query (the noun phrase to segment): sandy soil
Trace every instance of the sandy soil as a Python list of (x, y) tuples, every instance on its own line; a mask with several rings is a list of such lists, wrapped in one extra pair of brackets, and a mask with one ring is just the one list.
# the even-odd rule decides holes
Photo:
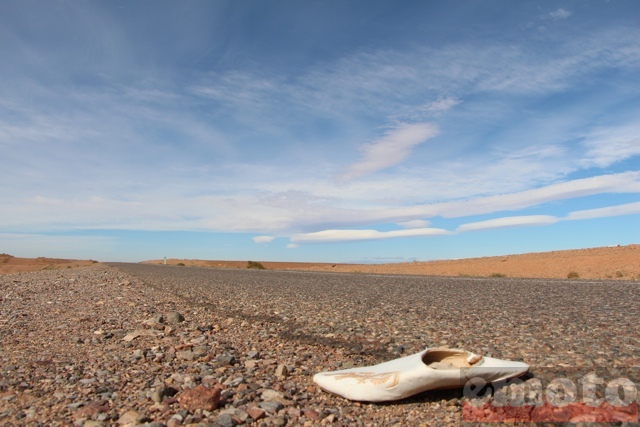
[(57, 269), (62, 269), (86, 266), (96, 263), (96, 261), (90, 260), (75, 260), (48, 258), (43, 257), (33, 258), (18, 258), (4, 253), (0, 255), (0, 274), (4, 274), (17, 273), (31, 271)]
[[(266, 269), (372, 273), (381, 274), (409, 274), (422, 275), (455, 276), (553, 278), (640, 280), (640, 245), (634, 245), (607, 247), (490, 257), (450, 260), (388, 264), (338, 264), (314, 263), (260, 262)], [(230, 261), (167, 259), (168, 265), (182, 265), (190, 267), (228, 268), (247, 268), (247, 261)], [(154, 260), (143, 262), (149, 264), (162, 264), (165, 260)]]

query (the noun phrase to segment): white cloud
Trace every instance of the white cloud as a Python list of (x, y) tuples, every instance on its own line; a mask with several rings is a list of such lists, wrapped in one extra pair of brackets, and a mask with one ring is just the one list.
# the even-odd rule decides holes
[(347, 172), (339, 177), (340, 180), (346, 181), (355, 179), (395, 165), (400, 163), (410, 156), (413, 148), (438, 134), (438, 129), (436, 125), (428, 123), (420, 123), (416, 124), (399, 124), (394, 129), (390, 130), (381, 138), (371, 143), (361, 145), (362, 159), (358, 162), (350, 166)]
[(326, 230), (312, 233), (296, 234), (291, 237), (291, 241), (299, 244), (320, 243), (328, 243), (349, 242), (371, 240), (377, 240), (393, 238), (421, 237), (452, 234), (448, 231), (443, 229), (433, 228), (422, 228), (420, 229), (398, 230), (382, 232), (375, 230)]
[(434, 101), (429, 103), (423, 108), (426, 110), (433, 113), (440, 112), (448, 111), (449, 110), (460, 103), (461, 101), (453, 97), (442, 97)]
[[(491, 196), (462, 201), (442, 203), (436, 206), (436, 212), (445, 217), (461, 217), (503, 211), (522, 209), (558, 200), (563, 200), (605, 193), (640, 193), (640, 172), (633, 171), (624, 173), (604, 175), (558, 183), (535, 189), (508, 194)], [(434, 205), (428, 208), (433, 209)]]
[(607, 167), (617, 162), (636, 156), (640, 155), (640, 126), (635, 125), (613, 128), (602, 128), (596, 129), (586, 136), (581, 145), (587, 149), (586, 153), (580, 161), (580, 165), (586, 168), (595, 166), (601, 168)]
[(640, 202), (631, 203), (601, 208), (577, 211), (572, 212), (563, 219), (566, 220), (583, 220), (607, 217), (640, 214)]
[(256, 236), (251, 239), (256, 243), (268, 243), (274, 240), (276, 238), (272, 236)]
[(572, 15), (573, 15), (573, 12), (562, 8), (560, 8), (556, 10), (549, 13), (549, 16), (554, 19), (558, 20), (559, 19), (566, 19)]
[(419, 219), (421, 220), (414, 220), (401, 222), (397, 222), (396, 224), (406, 229), (426, 228), (430, 225), (430, 221)]
[(290, 243), (286, 245), (286, 248), (290, 249), (294, 249), (298, 247), (298, 245), (296, 244)]
[(553, 224), (559, 221), (556, 217), (547, 215), (535, 215), (533, 216), (518, 216), (498, 218), (489, 220), (464, 224), (458, 227), (456, 231), (459, 232), (463, 232), (485, 230), (504, 228), (530, 226), (536, 226)]

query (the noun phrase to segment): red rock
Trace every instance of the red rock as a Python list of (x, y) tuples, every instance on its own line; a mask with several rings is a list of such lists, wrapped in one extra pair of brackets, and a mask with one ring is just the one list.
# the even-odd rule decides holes
[(209, 411), (215, 410), (220, 400), (220, 389), (209, 388), (199, 385), (192, 389), (184, 391), (178, 399), (182, 407), (188, 410), (194, 411), (198, 409)]
[(246, 410), (246, 411), (253, 420), (258, 420), (264, 417), (266, 413), (262, 408), (256, 407), (251, 407)]
[(89, 418), (93, 417), (96, 413), (103, 412), (108, 412), (110, 408), (109, 407), (107, 402), (103, 401), (97, 401), (89, 404), (89, 405), (79, 408), (77, 412), (77, 416), (85, 416)]
[(306, 409), (304, 412), (304, 416), (308, 419), (312, 421), (316, 421), (320, 420), (320, 416), (318, 412), (312, 409)]

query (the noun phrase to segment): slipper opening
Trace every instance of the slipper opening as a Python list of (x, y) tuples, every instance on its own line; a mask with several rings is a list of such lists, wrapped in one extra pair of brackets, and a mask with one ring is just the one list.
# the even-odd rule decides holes
[(470, 355), (466, 352), (461, 350), (441, 349), (435, 349), (430, 351), (429, 351), (423, 356), (422, 361), (428, 366), (433, 369), (451, 369), (468, 368), (480, 361), (482, 357), (477, 355)]

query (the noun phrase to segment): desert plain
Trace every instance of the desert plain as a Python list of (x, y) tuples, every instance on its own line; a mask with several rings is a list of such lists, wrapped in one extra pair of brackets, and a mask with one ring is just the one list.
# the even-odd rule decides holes
[[(487, 257), (402, 263), (374, 264), (348, 264), (285, 262), (263, 262), (257, 259), (266, 269), (378, 274), (398, 274), (444, 276), (490, 277), (545, 278), (565, 279), (570, 278), (593, 279), (640, 280), (640, 244), (631, 245), (508, 255)], [(167, 265), (182, 265), (190, 267), (227, 268), (247, 268), (247, 261), (224, 261), (177, 259), (166, 259)], [(151, 260), (143, 263), (154, 264), (163, 264), (164, 260)]]
[[(640, 244), (629, 245), (507, 255), (449, 260), (419, 261), (403, 263), (369, 264), (294, 262), (274, 262), (254, 260), (269, 270), (288, 270), (378, 274), (397, 274), (443, 276), (483, 277), (546, 278), (569, 279), (640, 280)], [(36, 258), (21, 258), (2, 253), (0, 257), (0, 274), (15, 273), (31, 271), (80, 267), (97, 263), (93, 260), (75, 260), (40, 257)], [(166, 265), (212, 268), (247, 268), (248, 260), (205, 260), (170, 258), (166, 260)], [(165, 259), (143, 261), (142, 264), (165, 264)]]
[[(640, 244), (612, 247), (458, 260), (379, 265), (274, 263), (260, 261), (267, 271), (248, 269), (247, 261), (166, 260), (124, 264), (42, 258), (26, 259), (0, 254), (0, 291), (0, 425), (15, 426), (133, 427), (314, 426), (414, 426), (475, 425), (479, 421), (512, 426), (515, 414), (525, 426), (537, 421), (637, 423), (640, 355), (640, 330), (637, 323)], [(560, 377), (578, 381), (596, 370), (606, 384), (623, 379), (631, 381), (628, 394), (636, 392), (630, 404), (612, 407), (608, 401), (594, 408), (581, 401), (567, 407), (524, 405), (517, 414), (503, 412), (495, 397), (487, 403), (496, 410), (476, 409), (461, 390), (432, 390), (401, 401), (378, 404), (350, 401), (322, 391), (312, 383), (313, 373), (375, 364), (436, 347), (462, 348), (481, 355), (525, 362), (532, 368), (523, 381), (532, 400), (542, 396), (533, 386), (538, 381), (548, 384)], [(516, 393), (520, 386), (514, 382), (507, 393)], [(603, 384), (595, 398), (603, 399)]]

